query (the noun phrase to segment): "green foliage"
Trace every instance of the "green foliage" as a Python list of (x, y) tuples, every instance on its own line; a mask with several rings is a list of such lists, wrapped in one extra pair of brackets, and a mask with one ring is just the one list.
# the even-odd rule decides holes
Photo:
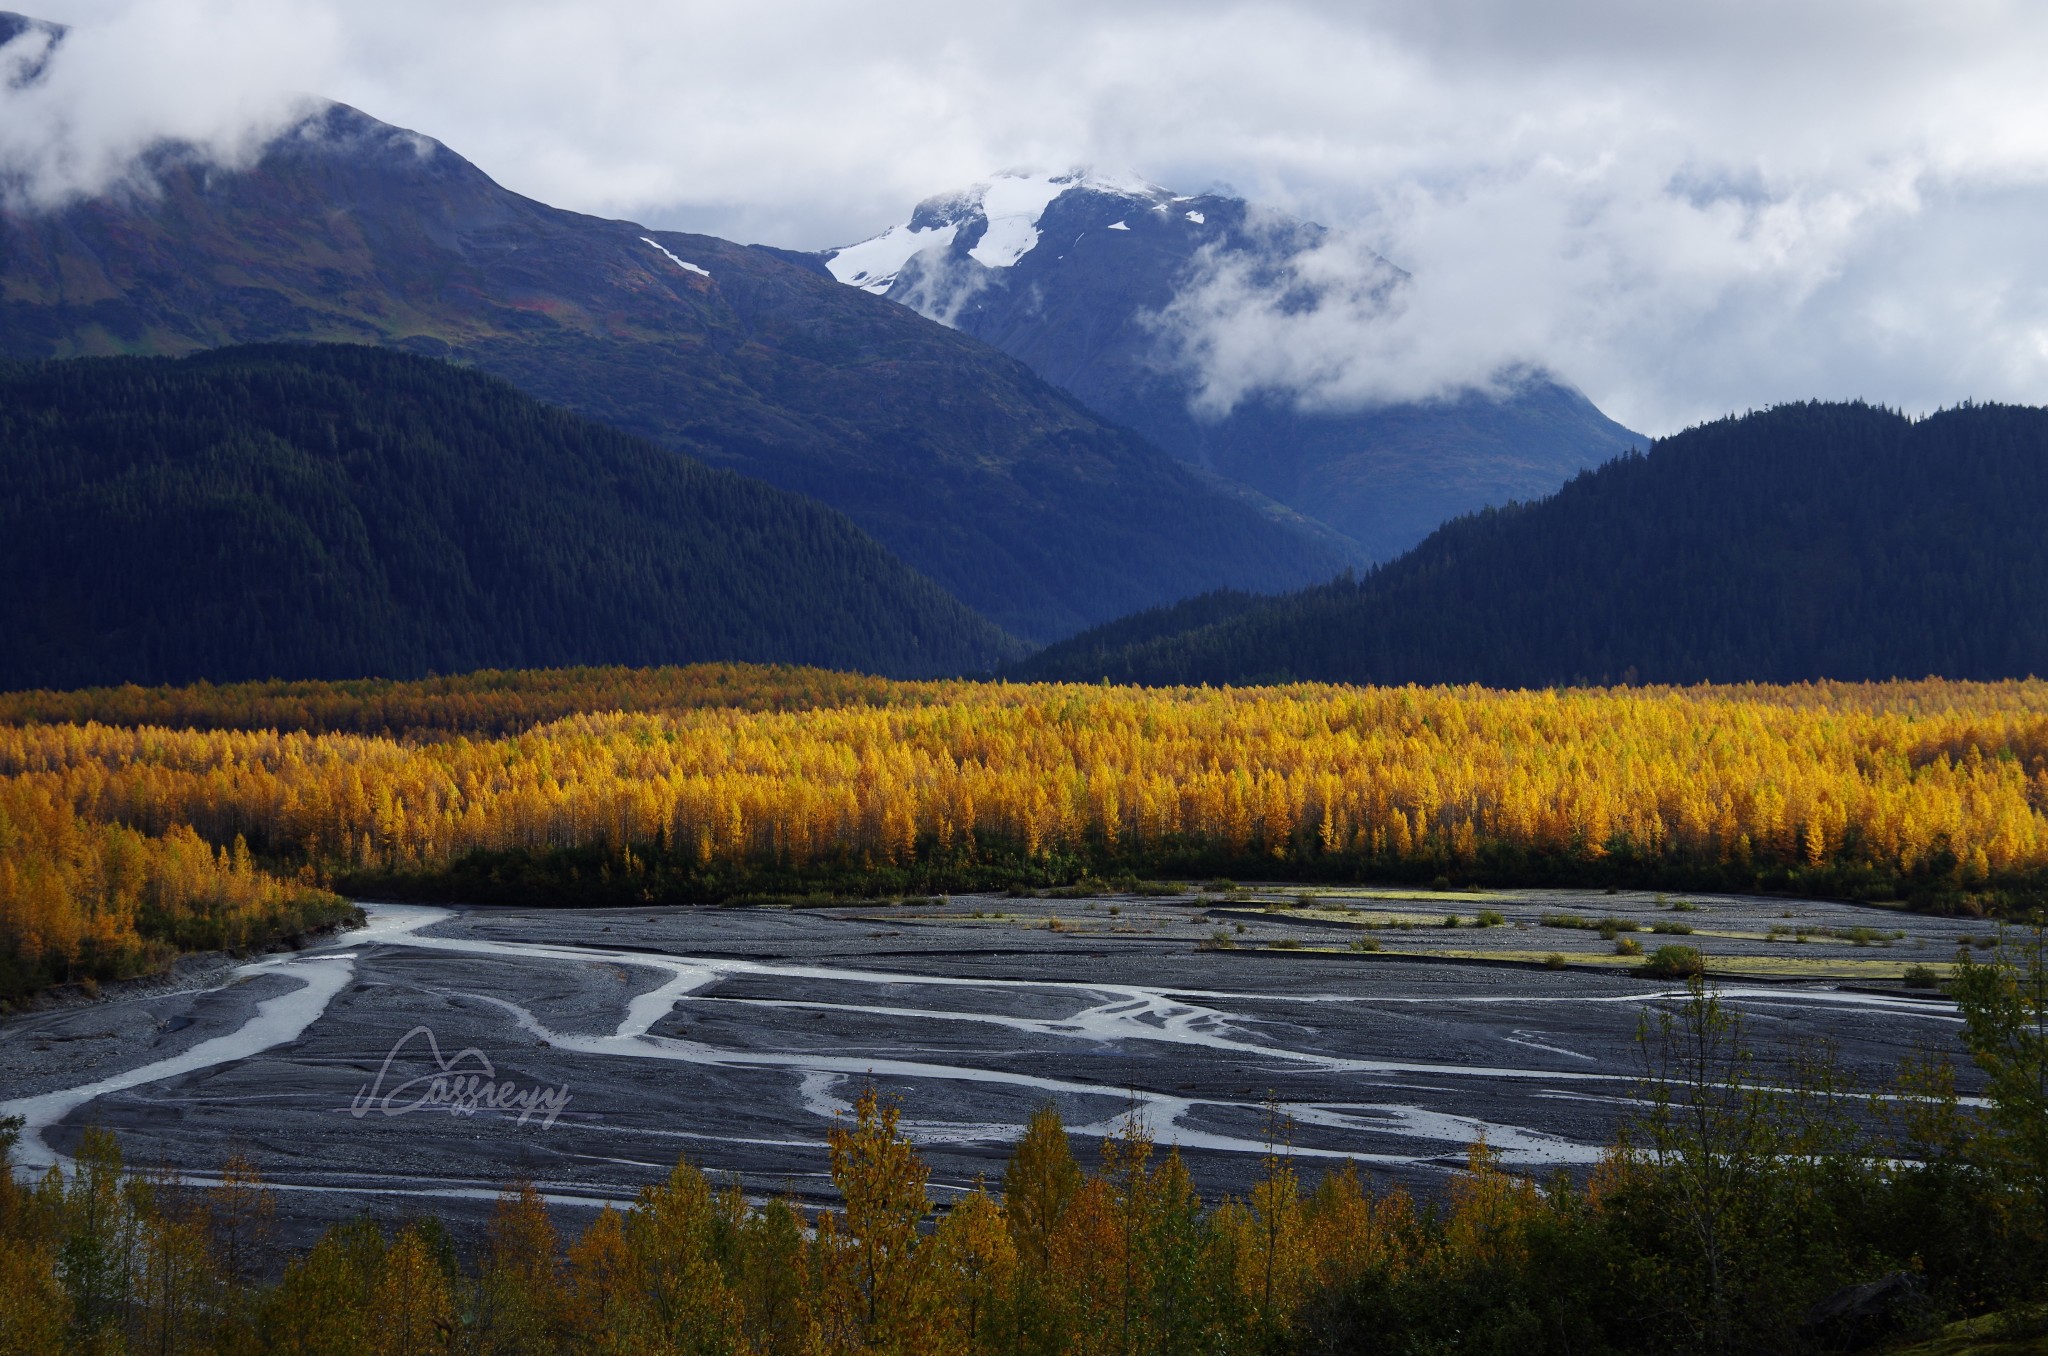
[(922, 675), (987, 668), (1014, 644), (827, 508), (536, 403), (504, 383), (433, 360), (352, 345), (228, 349), (185, 359), (97, 359), (0, 366), (0, 543), (0, 626), (8, 635), (0, 687), (257, 678), (399, 678), (493, 666), (753, 659)]
[(1986, 963), (1964, 955), (1957, 966), (1949, 988), (1964, 1019), (1963, 1045), (1986, 1076), (1987, 1107), (1980, 1144), (1983, 1161), (2009, 1187), (2016, 1235), (2026, 1243), (2033, 1257), (2048, 1269), (2048, 933), (2039, 924), (2009, 936), (2002, 950)]
[[(1678, 944), (1666, 944), (1658, 947), (1639, 969), (1645, 976), (1661, 979), (1692, 979), (1704, 974), (1704, 957), (1697, 947)], [(1640, 946), (1636, 951), (1628, 954), (1640, 954)]]
[[(988, 346), (774, 252), (555, 209), (509, 192), (450, 150), (340, 105), (329, 105), (296, 133), (274, 139), (254, 166), (230, 168), (172, 154), (153, 160), (149, 195), (104, 197), (63, 211), (11, 215), (0, 265), (0, 355), (33, 358), (114, 352), (180, 353), (225, 344), (342, 339), (395, 346), (468, 364), (582, 416), (833, 506), (897, 557), (1009, 632), (1043, 641), (1139, 607), (1222, 586), (1289, 588), (1341, 568), (1338, 554), (1226, 494), (1121, 426), (1112, 426)], [(882, 628), (869, 647), (894, 669), (924, 671), (961, 619), (918, 633), (847, 596), (856, 609), (838, 639), (863, 639), (858, 622)], [(807, 642), (804, 622), (778, 606), (762, 628), (780, 656)], [(655, 658), (736, 657), (730, 646), (657, 650)], [(894, 657), (878, 640), (906, 644), (916, 634), (925, 644)], [(701, 265), (710, 277), (676, 268), (662, 251)], [(119, 278), (115, 292), (63, 281)]]
[(1970, 405), (1917, 421), (1863, 404), (1792, 405), (1699, 426), (1582, 475), (1546, 500), (1456, 519), (1406, 555), (1369, 573), (1272, 599), (1216, 595), (1110, 623), (1055, 645), (1015, 668), (1020, 677), (1178, 684), (1301, 681), (1468, 683), (1518, 687), (1582, 684), (1765, 682), (1902, 677), (2002, 678), (2048, 671), (2048, 596), (2030, 583), (2048, 574), (2048, 540), (2032, 528), (2048, 511), (2048, 410)]

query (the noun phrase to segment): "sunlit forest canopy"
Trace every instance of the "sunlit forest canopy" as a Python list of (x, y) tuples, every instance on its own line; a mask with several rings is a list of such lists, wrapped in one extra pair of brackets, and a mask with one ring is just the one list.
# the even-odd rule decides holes
[(277, 684), (12, 696), (0, 732), (0, 934), (19, 986), (186, 932), (187, 897), (97, 865), (118, 830), (171, 863), (197, 862), (189, 842), (230, 854), (221, 870), (276, 873), (306, 888), (476, 902), (574, 904), (717, 901), (767, 890), (820, 889), (853, 894), (1057, 884), (1087, 875), (1211, 871), (1270, 879), (1403, 879), (1775, 889), (1991, 912), (2038, 907), (2048, 878), (2048, 683), (1528, 691), (1320, 686), (1230, 689), (895, 682), (800, 669), (710, 666), (691, 669), (492, 673), (407, 684)]

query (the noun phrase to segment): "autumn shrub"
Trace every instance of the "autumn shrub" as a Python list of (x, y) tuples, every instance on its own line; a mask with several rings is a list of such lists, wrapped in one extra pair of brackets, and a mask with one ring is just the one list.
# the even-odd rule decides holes
[[(1704, 973), (1704, 957), (1697, 947), (1678, 944), (1667, 944), (1657, 948), (1639, 968), (1641, 973), (1648, 977), (1662, 979), (1684, 979), (1696, 977)], [(1635, 953), (1640, 954), (1640, 946)]]

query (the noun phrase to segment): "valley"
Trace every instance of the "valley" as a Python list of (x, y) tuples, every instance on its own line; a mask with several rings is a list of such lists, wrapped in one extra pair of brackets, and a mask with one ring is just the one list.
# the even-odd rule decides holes
[[(1179, 1147), (1205, 1196), (1243, 1195), (1262, 1171), (1270, 1099), (1287, 1123), (1283, 1148), (1309, 1181), (1345, 1160), (1427, 1195), (1440, 1189), (1480, 1137), (1516, 1172), (1587, 1171), (1639, 1093), (1642, 1016), (1682, 998), (1684, 987), (1612, 965), (1614, 946), (1591, 929), (1545, 925), (1563, 915), (1617, 918), (1652, 943), (1682, 918), (1768, 1062), (1815, 1038), (1835, 1041), (1845, 1070), (1876, 1087), (1918, 1043), (1950, 1038), (1953, 1004), (1898, 982), (1911, 965), (1943, 970), (1957, 948), (1995, 937), (1991, 925), (1811, 901), (1558, 891), (1455, 893), (1319, 888), (1307, 908), (1291, 887), (1203, 895), (1047, 899), (971, 896), (842, 907), (562, 911), (367, 904), (368, 925), (308, 946), (0, 1024), (0, 1112), (28, 1119), (16, 1160), (37, 1169), (70, 1154), (84, 1125), (117, 1130), (131, 1159), (206, 1181), (230, 1151), (256, 1160), (299, 1236), (364, 1210), (389, 1218), (427, 1211), (479, 1226), (503, 1185), (527, 1178), (569, 1213), (628, 1202), (682, 1156), (760, 1199), (788, 1192), (813, 1205), (831, 1201), (824, 1141), (865, 1087), (899, 1100), (941, 1205), (1001, 1169), (1032, 1111), (1057, 1104), (1082, 1153), (1134, 1115), (1162, 1148)], [(485, 1105), (429, 1096), (434, 1076), (481, 1078)], [(1530, 952), (1558, 954), (1558, 969), (1513, 963)]]
[(280, 7), (67, 1), (51, 21), (0, 11), (0, 1356), (829, 1356), (1334, 1356), (1338, 1355), (2015, 1356), (2048, 1343), (2048, 411), (2036, 241), (2041, 26), (1812, 15), (1452, 13), (1433, 6), (874, 7), (857, 18), (757, 7)]

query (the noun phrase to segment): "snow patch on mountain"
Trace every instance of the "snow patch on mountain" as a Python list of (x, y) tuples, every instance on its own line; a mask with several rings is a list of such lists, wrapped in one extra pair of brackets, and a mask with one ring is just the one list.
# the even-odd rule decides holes
[(907, 223), (895, 226), (871, 239), (836, 250), (825, 259), (825, 266), (838, 281), (878, 295), (886, 292), (909, 259), (928, 248), (949, 246), (958, 231), (960, 224), (956, 221), (932, 228), (920, 228)]
[(1130, 230), (1129, 226), (1122, 220), (1111, 223), (1107, 229), (1113, 230), (1126, 231)]
[(1206, 218), (1202, 212), (1191, 210), (1185, 213), (1185, 216), (1188, 221), (1197, 225), (1205, 224)]
[(659, 251), (671, 261), (684, 270), (708, 278), (712, 277), (710, 272), (701, 266), (681, 259), (652, 239), (642, 236), (641, 240)]
[(1073, 184), (1073, 176), (1011, 176), (1005, 175), (982, 187), (981, 209), (987, 223), (981, 240), (969, 251), (970, 257), (989, 268), (1011, 267), (1039, 242), (1038, 223), (1046, 208)]
[[(919, 205), (909, 222), (899, 224), (870, 239), (829, 252), (824, 257), (825, 268), (839, 281), (879, 295), (887, 293), (912, 259), (922, 255), (933, 261), (979, 218), (983, 230), (966, 256), (986, 269), (1011, 268), (1040, 243), (1039, 225), (1047, 208), (1068, 191), (1085, 190), (1147, 203), (1168, 199), (1169, 192), (1133, 174), (1074, 169), (1061, 173), (1020, 170), (1005, 171), (962, 193), (933, 198)], [(1120, 222), (1113, 229), (1130, 229)]]

